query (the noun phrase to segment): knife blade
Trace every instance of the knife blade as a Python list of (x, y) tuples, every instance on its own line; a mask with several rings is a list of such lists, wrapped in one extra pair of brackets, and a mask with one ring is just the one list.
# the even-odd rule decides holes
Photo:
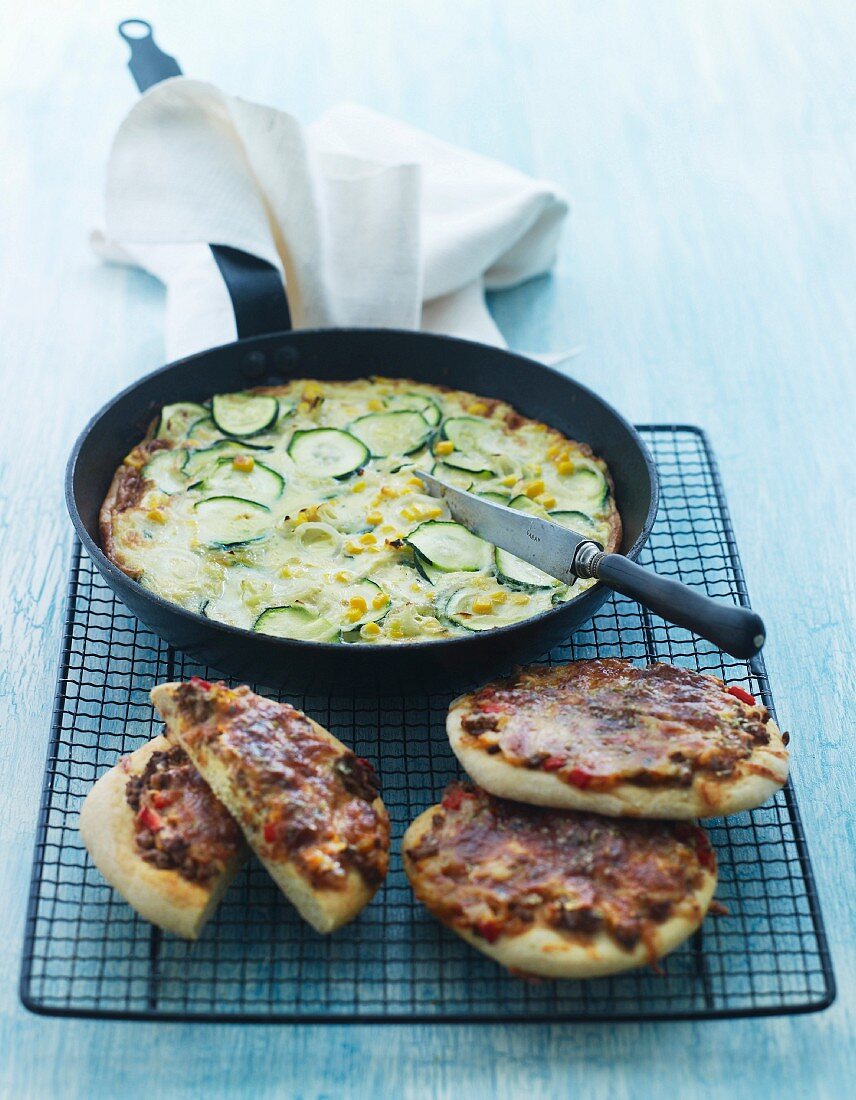
[(573, 567), (582, 547), (589, 546), (601, 549), (595, 542), (548, 520), (481, 499), (470, 493), (453, 487), (421, 470), (413, 470), (414, 474), (424, 483), (430, 495), (445, 501), (454, 520), (475, 534), (568, 585), (572, 585), (579, 575)]

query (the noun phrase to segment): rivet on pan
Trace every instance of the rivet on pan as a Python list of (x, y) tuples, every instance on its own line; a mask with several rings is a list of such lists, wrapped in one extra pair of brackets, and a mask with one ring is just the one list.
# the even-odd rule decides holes
[(265, 355), (259, 351), (254, 351), (247, 354), (244, 359), (241, 368), (243, 374), (247, 379), (256, 380), (264, 373), (266, 366), (266, 362)]
[(285, 345), (278, 348), (274, 353), (274, 369), (277, 374), (291, 374), (295, 370), (299, 357), (299, 352), (294, 346)]

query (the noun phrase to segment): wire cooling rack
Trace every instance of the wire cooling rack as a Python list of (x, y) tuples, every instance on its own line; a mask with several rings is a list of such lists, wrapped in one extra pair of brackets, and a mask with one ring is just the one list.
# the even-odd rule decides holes
[[(149, 633), (111, 593), (77, 543), (72, 558), (64, 644), (36, 845), (21, 978), (21, 999), (30, 1010), (47, 1014), (117, 1018), (332, 1022), (640, 1020), (754, 1015), (822, 1010), (834, 999), (834, 981), (820, 910), (794, 795), (789, 785), (764, 807), (707, 825), (719, 862), (718, 898), (729, 915), (708, 917), (701, 931), (663, 962), (661, 975), (645, 969), (587, 982), (532, 982), (515, 979), (433, 920), (409, 892), (398, 845), (405, 827), (460, 773), (444, 732), (447, 695), (376, 699), (286, 697), (378, 766), (393, 827), (393, 856), (388, 881), (358, 920), (324, 938), (299, 919), (256, 862), (242, 872), (198, 942), (191, 945), (147, 925), (102, 879), (79, 840), (78, 817), (84, 797), (99, 774), (160, 730), (147, 697), (153, 683), (207, 673)], [(691, 427), (649, 426), (642, 429), (662, 477), (660, 513), (641, 562), (717, 596), (749, 602), (715, 461), (703, 432)], [(544, 659), (551, 662), (594, 656), (621, 656), (640, 662), (666, 660), (742, 684), (774, 711), (763, 663), (738, 661), (617, 596), (569, 643)], [(798, 762), (800, 735), (792, 745)]]

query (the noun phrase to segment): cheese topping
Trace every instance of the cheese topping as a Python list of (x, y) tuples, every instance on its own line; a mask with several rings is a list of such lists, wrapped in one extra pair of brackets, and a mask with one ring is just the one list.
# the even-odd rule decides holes
[(214, 398), (213, 406), (173, 405), (164, 410), (155, 438), (144, 442), (128, 454), (102, 511), (102, 545), (114, 563), (164, 599), (229, 625), (305, 640), (378, 644), (449, 637), (506, 625), (535, 615), (582, 592), (592, 581), (566, 586), (454, 526), (445, 504), (427, 494), (413, 471), (419, 469), (506, 506), (530, 511), (587, 535), (611, 550), (620, 542), (620, 525), (605, 464), (585, 446), (522, 416), (504, 402), (408, 381), (376, 378), (354, 382), (294, 381), (285, 386)]

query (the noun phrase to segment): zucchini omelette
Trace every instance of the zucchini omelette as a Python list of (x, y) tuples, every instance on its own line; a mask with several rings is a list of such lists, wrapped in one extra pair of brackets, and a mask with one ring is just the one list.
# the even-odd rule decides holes
[(102, 545), (108, 557), (127, 574), (164, 599), (217, 621), (266, 634), (319, 642), (384, 643), (444, 638), (507, 625), (533, 616), (575, 596), (595, 582), (579, 580), (569, 587), (452, 522), (445, 504), (427, 494), (413, 471), (418, 468), (508, 507), (530, 511), (594, 539), (611, 552), (620, 542), (621, 527), (607, 467), (590, 449), (519, 413), (502, 401), (406, 380), (375, 378), (349, 382), (294, 381), (281, 386), (217, 395), (205, 404), (183, 403), (165, 406), (145, 439), (133, 449), (116, 472), (100, 514)]

